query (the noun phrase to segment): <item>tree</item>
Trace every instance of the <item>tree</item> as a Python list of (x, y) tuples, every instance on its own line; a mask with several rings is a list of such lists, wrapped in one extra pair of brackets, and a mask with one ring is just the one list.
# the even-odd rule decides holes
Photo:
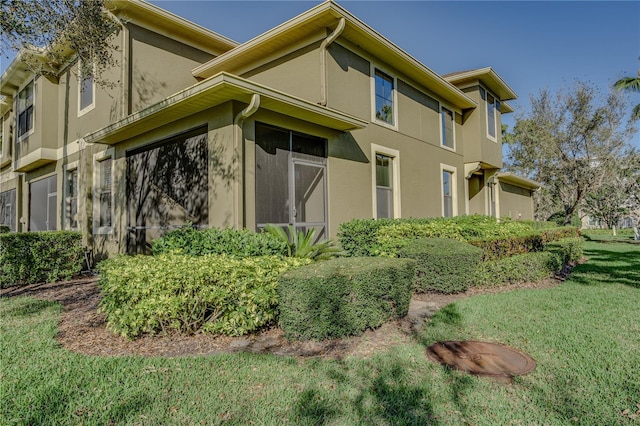
[(5, 55), (11, 52), (20, 52), (21, 60), (36, 74), (55, 73), (58, 68), (69, 61), (70, 53), (80, 59), (82, 66), (82, 74), (99, 78), (103, 71), (113, 66), (115, 62), (113, 55), (114, 47), (111, 42), (111, 37), (118, 27), (118, 23), (104, 8), (104, 0), (0, 0), (0, 45)]
[(561, 90), (555, 96), (545, 89), (530, 98), (530, 109), (518, 117), (512, 133), (505, 141), (511, 146), (507, 158), (507, 168), (543, 183), (543, 187), (537, 197), (537, 208), (548, 212), (563, 211), (565, 215), (565, 224), (569, 224), (572, 216), (579, 208), (588, 194), (596, 192), (610, 182), (615, 170), (628, 147), (628, 140), (635, 130), (632, 125), (624, 120), (626, 105), (619, 93), (613, 91), (602, 98), (594, 87), (584, 82), (577, 82), (573, 87)]
[[(615, 90), (622, 91), (626, 91), (640, 93), (640, 69), (637, 77), (625, 77), (615, 82), (613, 86)], [(636, 120), (640, 120), (640, 103), (633, 108), (632, 113), (632, 118)]]

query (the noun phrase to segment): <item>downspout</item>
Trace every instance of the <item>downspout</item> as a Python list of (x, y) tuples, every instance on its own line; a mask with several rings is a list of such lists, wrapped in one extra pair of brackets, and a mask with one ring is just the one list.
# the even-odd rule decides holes
[(321, 79), (321, 86), (322, 98), (319, 103), (322, 107), (327, 105), (328, 92), (327, 71), (326, 58), (327, 50), (328, 46), (340, 36), (345, 27), (346, 22), (344, 17), (340, 18), (340, 19), (336, 28), (322, 43), (320, 47)]
[[(260, 105), (260, 94), (253, 94), (249, 105), (235, 116), (234, 121), (234, 150), (233, 155), (238, 157), (238, 165), (237, 172), (238, 174), (234, 180), (233, 190), (234, 204), (234, 224), (238, 230), (244, 227), (246, 220), (244, 212), (245, 206), (244, 169), (245, 153), (242, 126), (244, 120), (255, 113), (258, 109)], [(239, 217), (242, 211), (242, 218)]]

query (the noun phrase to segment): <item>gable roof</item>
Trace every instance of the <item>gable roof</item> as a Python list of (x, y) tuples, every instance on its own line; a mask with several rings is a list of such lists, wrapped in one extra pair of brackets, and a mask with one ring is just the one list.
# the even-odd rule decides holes
[(477, 104), (460, 90), (423, 64), (337, 4), (330, 0), (324, 2), (280, 25), (193, 69), (192, 74), (199, 78), (206, 78), (221, 72), (233, 73), (258, 61), (276, 51), (285, 49), (293, 43), (328, 29), (334, 29), (341, 18), (345, 18), (345, 27), (340, 35), (340, 39), (345, 39), (391, 64), (408, 77), (428, 88), (434, 93), (461, 109), (475, 108)]
[(138, 23), (171, 38), (217, 56), (237, 46), (237, 42), (152, 4), (142, 0), (106, 0), (105, 3), (109, 11), (115, 16), (126, 22)]
[(449, 82), (457, 86), (470, 82), (480, 81), (497, 96), (501, 101), (517, 99), (517, 94), (511, 88), (495, 71), (492, 67), (486, 67), (484, 68), (443, 74), (443, 78)]

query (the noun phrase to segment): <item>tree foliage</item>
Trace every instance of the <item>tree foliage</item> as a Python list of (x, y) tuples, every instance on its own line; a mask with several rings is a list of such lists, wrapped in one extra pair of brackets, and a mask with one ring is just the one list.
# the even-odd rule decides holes
[(518, 117), (512, 133), (506, 140), (510, 147), (507, 163), (511, 170), (541, 182), (544, 186), (536, 198), (538, 212), (549, 214), (555, 211), (564, 211), (565, 223), (569, 224), (572, 216), (584, 202), (588, 194), (596, 193), (610, 183), (620, 165), (620, 160), (630, 154), (628, 141), (635, 130), (630, 123), (625, 123), (626, 102), (618, 92), (611, 92), (602, 97), (590, 83), (578, 82), (572, 87), (563, 89), (554, 94), (545, 89), (530, 98), (531, 105), (529, 110)]
[[(615, 82), (613, 86), (615, 90), (622, 91), (626, 91), (640, 93), (640, 69), (637, 77), (625, 77)], [(633, 108), (632, 113), (632, 118), (636, 120), (640, 120), (640, 103)]]
[(0, 5), (0, 45), (5, 55), (15, 52), (21, 52), (21, 60), (35, 73), (53, 73), (74, 55), (81, 60), (83, 75), (101, 76), (102, 72), (115, 64), (113, 55), (114, 47), (111, 42), (114, 31), (118, 28), (118, 24), (113, 17), (106, 12), (103, 0), (1, 0)]

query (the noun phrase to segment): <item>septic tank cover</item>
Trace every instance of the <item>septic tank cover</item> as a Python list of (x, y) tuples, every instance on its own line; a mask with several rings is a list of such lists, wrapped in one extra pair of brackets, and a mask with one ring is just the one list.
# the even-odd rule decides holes
[(427, 354), (432, 360), (469, 373), (482, 376), (489, 376), (499, 378), (510, 378), (514, 376), (527, 374), (536, 368), (536, 362), (531, 356), (519, 350), (505, 345), (493, 343), (476, 341), (445, 341), (436, 343), (427, 348)]

